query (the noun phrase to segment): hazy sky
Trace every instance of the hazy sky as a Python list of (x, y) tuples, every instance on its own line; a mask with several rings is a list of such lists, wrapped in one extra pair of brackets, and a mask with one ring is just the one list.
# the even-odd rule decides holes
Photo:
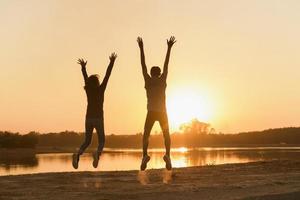
[(88, 74), (98, 73), (102, 79), (109, 61), (108, 56), (114, 50), (118, 55), (105, 96), (105, 126), (107, 134), (132, 134), (142, 131), (146, 113), (146, 97), (140, 64), (138, 47), (136, 43), (136, 36), (142, 36), (145, 44), (146, 62), (149, 68), (154, 65), (162, 66), (166, 50), (166, 39), (171, 35), (175, 35), (178, 41), (174, 46), (170, 59), (167, 96), (170, 123), (173, 131), (182, 122), (197, 116), (201, 121), (208, 121), (217, 131), (228, 132), (246, 131), (288, 126), (300, 126), (300, 57), (300, 0), (221, 0), (217, 1), (211, 0), (109, 0), (105, 1), (43, 0), (0, 0), (0, 58), (1, 62), (0, 85), (0, 130), (7, 130), (25, 133), (32, 130), (43, 132), (71, 130), (83, 131), (86, 106), (86, 100), (80, 68), (76, 63), (77, 58), (82, 57), (88, 60)]

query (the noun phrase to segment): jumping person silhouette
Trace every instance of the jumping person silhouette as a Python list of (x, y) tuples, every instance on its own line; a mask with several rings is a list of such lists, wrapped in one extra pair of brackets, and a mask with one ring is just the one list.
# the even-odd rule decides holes
[(166, 164), (166, 168), (171, 171), (172, 167), (170, 156), (170, 146), (171, 144), (169, 132), (169, 127), (167, 114), (165, 100), (166, 81), (168, 72), (168, 66), (170, 55), (171, 49), (173, 45), (176, 41), (174, 36), (171, 36), (169, 40), (167, 40), (167, 45), (168, 47), (163, 69), (163, 73), (161, 75), (161, 69), (157, 66), (152, 66), (150, 73), (151, 77), (147, 72), (147, 68), (146, 65), (142, 38), (138, 36), (137, 40), (140, 50), (141, 63), (147, 97), (147, 114), (144, 127), (143, 142), (143, 156), (140, 168), (141, 170), (145, 170), (150, 159), (150, 157), (147, 152), (149, 140), (150, 133), (152, 128), (155, 121), (158, 121), (163, 132), (165, 144), (166, 153), (163, 158)]
[(86, 148), (90, 145), (94, 128), (95, 128), (98, 136), (98, 146), (97, 150), (93, 155), (94, 160), (92, 165), (97, 169), (99, 159), (99, 155), (100, 156), (104, 147), (105, 140), (103, 111), (104, 93), (114, 64), (116, 57), (117, 59), (117, 54), (113, 53), (109, 56), (110, 62), (107, 68), (105, 76), (101, 84), (100, 83), (97, 74), (89, 76), (87, 75), (86, 66), (87, 62), (82, 59), (78, 59), (78, 64), (80, 64), (85, 84), (84, 88), (86, 92), (88, 104), (87, 107), (85, 123), (85, 140), (82, 144), (78, 152), (73, 154), (73, 161), (72, 163), (74, 168), (77, 169), (79, 161), (80, 155), (82, 155)]

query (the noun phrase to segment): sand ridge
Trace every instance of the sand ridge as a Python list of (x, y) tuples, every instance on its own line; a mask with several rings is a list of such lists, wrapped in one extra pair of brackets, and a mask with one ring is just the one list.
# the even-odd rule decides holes
[(158, 169), (148, 170), (144, 172), (134, 171), (98, 172), (80, 172), (58, 173), (48, 173), (27, 175), (5, 176), (0, 177), (0, 199), (84, 199), (110, 199), (108, 200), (139, 199), (147, 200), (153, 199), (157, 200), (202, 199), (243, 199), (247, 200), (256, 199), (300, 199), (300, 161), (271, 161), (267, 162), (258, 162), (242, 164), (236, 164), (216, 165), (199, 167), (177, 168), (170, 172), (163, 169)]

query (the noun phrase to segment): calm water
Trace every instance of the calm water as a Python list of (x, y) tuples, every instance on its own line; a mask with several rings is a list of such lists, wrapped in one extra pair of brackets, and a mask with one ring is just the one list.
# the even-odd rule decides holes
[[(113, 150), (109, 149), (110, 153), (103, 153), (100, 159), (99, 165), (97, 169), (92, 168), (92, 156), (89, 154), (82, 154), (79, 165), (79, 169), (75, 170), (72, 167), (72, 154), (68, 153), (56, 153), (15, 156), (11, 157), (7, 156), (0, 156), (0, 176), (6, 175), (29, 174), (33, 173), (56, 172), (87, 171), (104, 171), (127, 170), (138, 170), (139, 168), (141, 157), (141, 151), (124, 149)], [(273, 147), (271, 148), (211, 148), (187, 149), (185, 148), (173, 149), (171, 155), (173, 167), (203, 166), (204, 165), (215, 165), (231, 163), (243, 163), (255, 161), (260, 161), (276, 159), (300, 159), (300, 147), (288, 148)], [(154, 149), (149, 152), (151, 159), (148, 165), (148, 169), (155, 168), (164, 168), (165, 164), (162, 158), (164, 154), (164, 149)]]

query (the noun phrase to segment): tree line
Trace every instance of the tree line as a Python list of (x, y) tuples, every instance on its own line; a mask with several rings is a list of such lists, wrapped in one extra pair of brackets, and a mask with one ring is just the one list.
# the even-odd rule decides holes
[(39, 134), (31, 132), (27, 134), (23, 135), (22, 135), (18, 133), (14, 133), (6, 131), (0, 131), (0, 148), (35, 148), (38, 143), (39, 138)]
[[(172, 146), (173, 148), (180, 147), (210, 147), (217, 146), (221, 147), (228, 146), (262, 146), (283, 145), (294, 146), (300, 145), (300, 127), (294, 127), (270, 129), (261, 131), (244, 132), (235, 134), (230, 134), (216, 133), (215, 131), (209, 124), (201, 122), (197, 120), (194, 120), (189, 123), (182, 126), (180, 132), (171, 134)], [(25, 135), (4, 131), (6, 132), (0, 132), (0, 148), (24, 148), (47, 147), (68, 148), (79, 147), (84, 138), (84, 133), (79, 133), (71, 131), (66, 131), (58, 133), (47, 133), (43, 134), (35, 132), (31, 132)], [(139, 133), (134, 135), (116, 135), (112, 134), (106, 136), (106, 140), (105, 147), (110, 148), (142, 148), (142, 134)], [(149, 146), (151, 148), (160, 148), (164, 147), (162, 134), (151, 134)], [(96, 147), (97, 143), (97, 137), (94, 133), (91, 147)]]

